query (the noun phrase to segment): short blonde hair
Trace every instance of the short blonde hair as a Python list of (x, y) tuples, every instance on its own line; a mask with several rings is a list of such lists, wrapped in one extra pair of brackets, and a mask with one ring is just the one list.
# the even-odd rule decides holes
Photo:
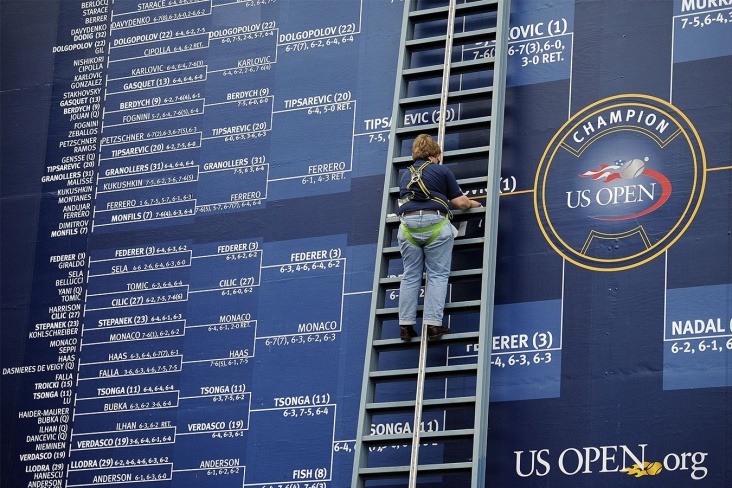
[(440, 155), (442, 151), (439, 145), (432, 138), (429, 134), (420, 134), (415, 139), (412, 146), (412, 160), (422, 159), (426, 159), (430, 157), (436, 157)]

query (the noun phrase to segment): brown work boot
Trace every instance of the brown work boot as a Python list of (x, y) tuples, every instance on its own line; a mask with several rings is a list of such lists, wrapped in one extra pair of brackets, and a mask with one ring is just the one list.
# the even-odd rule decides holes
[(427, 331), (429, 340), (435, 340), (439, 339), (442, 335), (450, 332), (450, 328), (445, 326), (437, 326), (429, 325)]
[(403, 325), (405, 326), (400, 326), (400, 336), (401, 340), (406, 341), (411, 341), (412, 337), (417, 337), (417, 333), (414, 329), (412, 325)]

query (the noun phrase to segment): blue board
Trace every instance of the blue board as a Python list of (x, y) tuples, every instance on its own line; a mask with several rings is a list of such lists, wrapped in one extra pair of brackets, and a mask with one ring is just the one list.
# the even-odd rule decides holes
[[(373, 274), (403, 7), (399, 0), (51, 0), (47, 2), (3, 2), (2, 143), (2, 487), (171, 486), (342, 488), (350, 484)], [(732, 6), (713, 1), (595, 2), (513, 0), (510, 25), (494, 335), (491, 347), (491, 396), (487, 486), (546, 487), (727, 486), (732, 478), (728, 419), (732, 412), (732, 267), (730, 263), (732, 117)], [(432, 365), (474, 363), (481, 348), (471, 343), (429, 358)], [(416, 427), (408, 414), (374, 419), (373, 434), (407, 433)], [(438, 431), (473, 419), (439, 414), (424, 417), (421, 428)], [(372, 454), (375, 463), (409, 457), (405, 446), (387, 446)], [(494, 56), (494, 44), (488, 41), (464, 48), (463, 60)], [(471, 388), (453, 380), (427, 385), (430, 396)], [(432, 445), (422, 451), (430, 460), (449, 460), (451, 453)], [(406, 125), (432, 120), (433, 113), (410, 112)], [(468, 315), (451, 324), (456, 332), (478, 317)], [(387, 306), (396, 306), (399, 290), (387, 290)], [(460, 300), (465, 288), (451, 287), (448, 300)], [(408, 355), (385, 358), (398, 365), (416, 359)], [(430, 477), (425, 483), (441, 487), (441, 477)]]

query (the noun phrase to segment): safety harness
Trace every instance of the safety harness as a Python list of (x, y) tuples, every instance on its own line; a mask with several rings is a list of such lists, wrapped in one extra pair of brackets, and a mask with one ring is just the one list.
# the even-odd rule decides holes
[[(428, 160), (416, 168), (412, 164), (408, 168), (411, 174), (410, 181), (405, 188), (410, 192), (406, 197), (399, 200), (397, 205), (401, 206), (410, 201), (426, 201), (430, 200), (435, 201), (445, 207), (446, 211), (446, 217), (442, 221), (427, 227), (411, 229), (407, 228), (403, 223), (399, 226), (409, 242), (418, 247), (423, 247), (428, 245), (435, 240), (443, 226), (447, 224), (452, 216), (452, 213), (447, 202), (431, 194), (431, 193), (422, 180), (422, 170), (432, 162)], [(428, 240), (423, 244), (419, 244), (413, 236), (411, 232), (420, 233), (433, 232)], [(415, 183), (418, 188), (412, 188)]]

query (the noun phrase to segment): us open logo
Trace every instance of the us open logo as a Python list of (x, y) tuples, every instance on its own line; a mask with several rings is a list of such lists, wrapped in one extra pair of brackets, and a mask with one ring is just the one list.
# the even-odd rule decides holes
[(545, 151), (536, 173), (534, 197), (535, 213), (542, 233), (553, 248), (567, 260), (581, 267), (599, 271), (614, 271), (631, 268), (646, 263), (664, 252), (685, 232), (698, 210), (705, 188), (706, 163), (704, 150), (696, 130), (687, 117), (676, 107), (658, 98), (636, 94), (609, 97), (587, 106), (570, 119), (555, 135)]

